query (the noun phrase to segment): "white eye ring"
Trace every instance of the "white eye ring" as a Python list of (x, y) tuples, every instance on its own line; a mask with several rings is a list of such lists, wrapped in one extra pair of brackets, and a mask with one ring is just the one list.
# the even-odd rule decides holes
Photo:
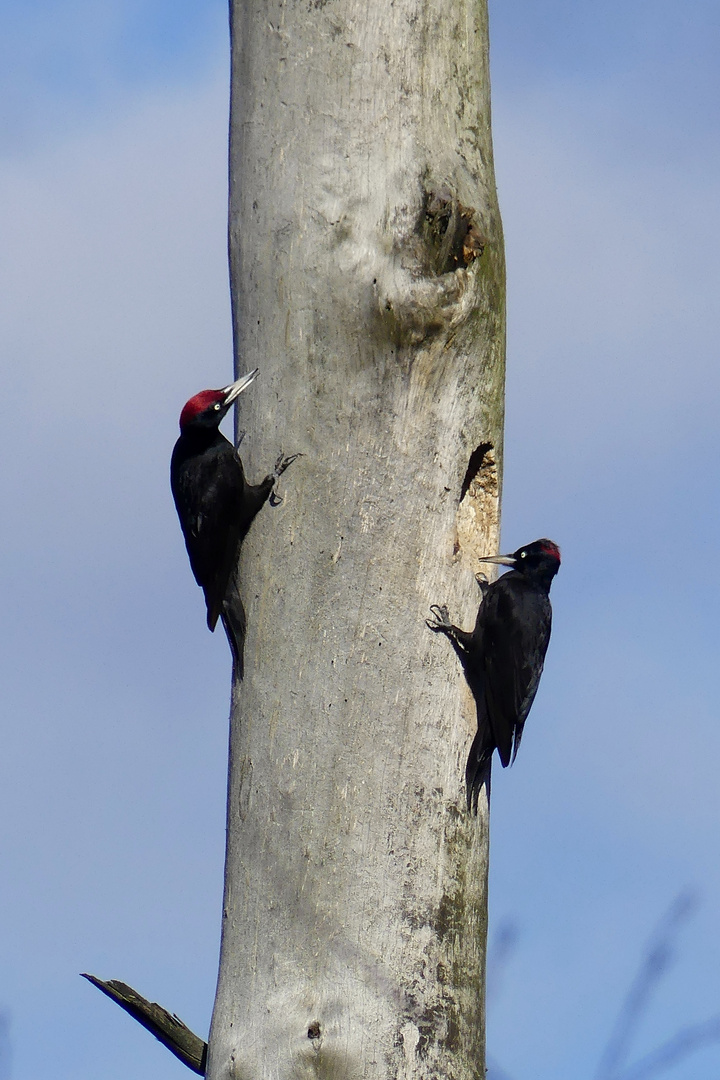
[(526, 558), (526, 553), (525, 551), (521, 551), (520, 556), (520, 558)]
[(217, 403), (214, 405), (214, 409), (217, 411), (219, 410), (221, 406), (219, 405), (221, 404)]

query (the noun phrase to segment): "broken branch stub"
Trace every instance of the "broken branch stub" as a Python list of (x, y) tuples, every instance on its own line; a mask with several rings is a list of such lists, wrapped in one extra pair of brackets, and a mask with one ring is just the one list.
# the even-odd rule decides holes
[(126, 984), (117, 980), (104, 981), (90, 974), (82, 973), (82, 977), (89, 981), (149, 1031), (179, 1059), (195, 1073), (204, 1076), (207, 1052), (207, 1044), (197, 1036), (176, 1016), (170, 1013), (161, 1006), (147, 1000)]

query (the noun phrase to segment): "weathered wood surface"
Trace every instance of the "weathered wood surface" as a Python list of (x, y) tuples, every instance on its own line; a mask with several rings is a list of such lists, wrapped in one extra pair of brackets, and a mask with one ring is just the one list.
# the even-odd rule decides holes
[(486, 10), (482, 1), (237, 0), (233, 5), (230, 247), (237, 371), (260, 367), (259, 380), (240, 401), (243, 459), (253, 481), (282, 453), (304, 453), (282, 479), (283, 504), (259, 515), (242, 550), (239, 586), (248, 617), (244, 681), (233, 688), (225, 897), (220, 973), (208, 1054), (208, 1080), (285, 1080), (302, 1077), (484, 1079), (484, 978), (488, 828), (486, 800), (475, 818), (466, 812), (463, 769), (475, 726), (475, 710), (453, 652), (424, 625), (430, 603), (445, 602), (469, 626), (478, 604), (475, 556), (497, 550), (504, 365), (504, 261), (492, 166)]

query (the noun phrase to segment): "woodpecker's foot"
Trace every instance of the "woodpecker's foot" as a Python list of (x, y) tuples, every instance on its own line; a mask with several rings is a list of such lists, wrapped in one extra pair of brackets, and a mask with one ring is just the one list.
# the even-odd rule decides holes
[[(303, 456), (301, 452), (287, 457), (281, 454), (276, 463), (273, 473), (271, 474), (274, 481), (277, 481), (284, 472), (298, 457)], [(269, 499), (270, 505), (274, 507), (280, 505), (283, 501), (282, 497), (278, 495), (277, 490), (272, 489)]]
[(433, 618), (426, 620), (426, 626), (435, 632), (447, 632), (452, 629), (452, 625), (450, 621), (448, 608), (444, 605), (431, 605), (430, 610)]
[(276, 463), (276, 465), (272, 475), (276, 481), (284, 472), (298, 457), (303, 456), (300, 452), (287, 457), (281, 454)]
[(484, 573), (480, 572), (475, 575), (475, 579), (484, 597), (486, 593), (490, 586), (487, 576)]

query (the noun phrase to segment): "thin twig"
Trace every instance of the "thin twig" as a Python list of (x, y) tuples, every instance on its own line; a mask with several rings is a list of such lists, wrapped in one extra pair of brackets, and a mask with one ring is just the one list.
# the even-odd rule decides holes
[(494, 935), (488, 952), (486, 982), (486, 998), (488, 1005), (496, 1000), (499, 995), (501, 983), (520, 936), (518, 925), (513, 919), (506, 919), (501, 922)]
[(674, 959), (673, 941), (682, 922), (686, 920), (696, 905), (697, 899), (695, 891), (685, 890), (677, 897), (651, 937), (637, 973), (630, 987), (600, 1061), (595, 1080), (617, 1080), (619, 1072), (626, 1060), (631, 1041), (636, 1031), (654, 990)]
[(720, 1042), (720, 1016), (716, 1016), (703, 1023), (684, 1028), (659, 1048), (644, 1057), (620, 1077), (620, 1080), (644, 1080), (677, 1063), (705, 1044)]

